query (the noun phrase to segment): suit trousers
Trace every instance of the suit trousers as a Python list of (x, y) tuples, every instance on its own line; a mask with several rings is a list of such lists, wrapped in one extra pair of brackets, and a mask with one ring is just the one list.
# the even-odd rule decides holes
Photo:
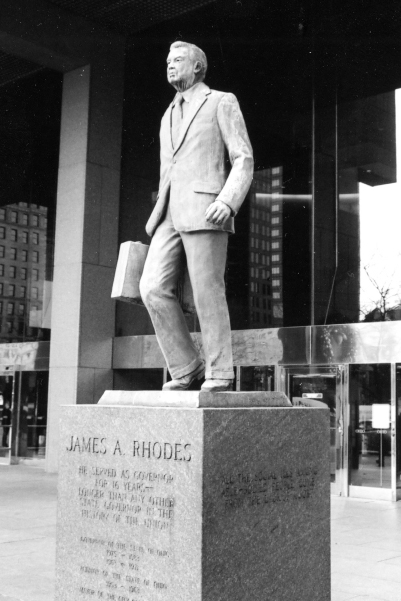
[(152, 238), (140, 284), (140, 288), (142, 299), (149, 312), (159, 344), (164, 356), (172, 378), (176, 379), (192, 373), (203, 362), (190, 335), (184, 315), (175, 293), (178, 279), (182, 272), (185, 256), (193, 291), (195, 304), (200, 324), (206, 363), (206, 378), (221, 379), (230, 379), (234, 378), (232, 354), (230, 322), (225, 292), (224, 275), (227, 255), (228, 233), (223, 231), (207, 230), (188, 232), (178, 232), (173, 226), (169, 206), (165, 217), (156, 230)]

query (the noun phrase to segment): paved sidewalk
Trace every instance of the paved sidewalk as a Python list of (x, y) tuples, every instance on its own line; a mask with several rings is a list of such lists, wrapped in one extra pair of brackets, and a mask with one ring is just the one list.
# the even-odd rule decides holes
[(21, 465), (15, 466), (0, 465), (0, 601), (54, 601), (55, 530), (56, 522), (56, 496), (57, 476), (46, 474), (42, 468)]
[[(56, 522), (56, 476), (47, 474), (39, 467), (21, 466), (0, 466), (0, 601), (54, 601), (55, 526)], [(401, 601), (401, 501), (397, 504), (332, 497), (332, 601)]]
[(401, 601), (401, 502), (396, 503), (351, 499), (332, 497), (332, 601)]

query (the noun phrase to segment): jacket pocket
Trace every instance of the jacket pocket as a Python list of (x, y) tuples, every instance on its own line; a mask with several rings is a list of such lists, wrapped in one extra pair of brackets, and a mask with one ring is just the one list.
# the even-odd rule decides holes
[(192, 186), (194, 192), (213, 194), (219, 194), (223, 187), (221, 183), (217, 182), (195, 181)]

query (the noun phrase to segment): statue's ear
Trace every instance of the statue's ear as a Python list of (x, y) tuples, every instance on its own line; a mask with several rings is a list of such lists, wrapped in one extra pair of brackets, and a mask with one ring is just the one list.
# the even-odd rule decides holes
[(194, 70), (195, 73), (199, 73), (200, 72), (202, 67), (200, 61), (196, 61), (195, 63)]

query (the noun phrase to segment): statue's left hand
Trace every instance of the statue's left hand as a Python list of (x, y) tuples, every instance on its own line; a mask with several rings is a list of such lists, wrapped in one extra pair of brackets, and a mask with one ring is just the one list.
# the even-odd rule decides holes
[(215, 200), (207, 209), (205, 215), (207, 221), (213, 224), (218, 225), (223, 225), (228, 219), (231, 215), (231, 211), (230, 207), (223, 202), (219, 200)]

